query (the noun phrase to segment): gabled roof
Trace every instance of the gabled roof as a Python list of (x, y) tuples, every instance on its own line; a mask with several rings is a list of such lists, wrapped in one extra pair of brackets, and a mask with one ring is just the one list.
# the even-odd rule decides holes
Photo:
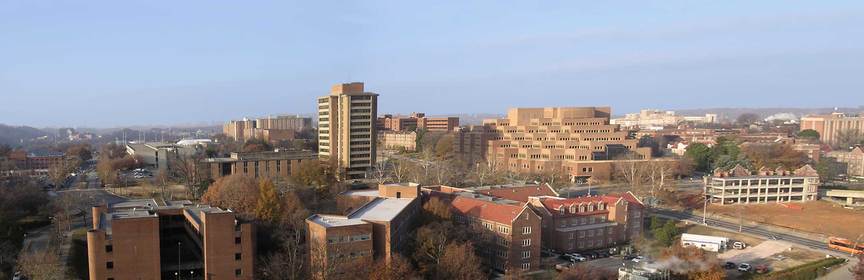
[(504, 204), (461, 196), (455, 196), (450, 203), (452, 212), (453, 211), (464, 216), (476, 217), (480, 219), (493, 221), (505, 224), (509, 224), (518, 217), (525, 207), (525, 203), (513, 204)]

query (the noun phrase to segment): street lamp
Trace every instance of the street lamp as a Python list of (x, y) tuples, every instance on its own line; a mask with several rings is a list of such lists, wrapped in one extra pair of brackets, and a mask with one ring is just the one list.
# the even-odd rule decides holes
[(177, 280), (181, 279), (180, 278), (179, 273), (181, 270), (181, 254), (182, 242), (178, 241), (178, 272), (175, 272), (176, 277), (177, 275)]

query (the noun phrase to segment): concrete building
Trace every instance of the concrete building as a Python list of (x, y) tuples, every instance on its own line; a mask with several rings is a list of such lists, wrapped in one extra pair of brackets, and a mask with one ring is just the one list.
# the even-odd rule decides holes
[(301, 162), (307, 160), (317, 159), (317, 153), (306, 151), (286, 151), (279, 150), (270, 152), (231, 153), (230, 157), (226, 158), (208, 158), (201, 161), (204, 170), (209, 179), (213, 179), (234, 174), (242, 174), (256, 178), (265, 177), (276, 179), (284, 179), (298, 174)]
[(818, 196), (819, 177), (815, 169), (807, 165), (792, 171), (781, 168), (774, 170), (763, 168), (755, 175), (749, 170), (739, 165), (729, 170), (716, 169), (713, 175), (705, 177), (704, 193), (709, 197), (711, 203), (723, 205), (733, 204), (803, 202), (816, 200)]
[(822, 142), (832, 145), (838, 144), (838, 140), (842, 134), (846, 133), (860, 136), (864, 134), (864, 116), (848, 116), (843, 113), (836, 112), (829, 115), (812, 115), (801, 118), (801, 123), (800, 130), (812, 129), (818, 132)]
[(530, 198), (529, 203), (543, 219), (543, 243), (544, 247), (560, 252), (575, 252), (614, 247), (628, 243), (641, 235), (645, 206), (630, 192), (622, 194), (615, 194), (569, 198), (563, 198), (547, 196)]
[(483, 249), (478, 255), (485, 266), (503, 272), (516, 271), (531, 271), (541, 269), (540, 265), (542, 236), (541, 217), (530, 208), (527, 203), (497, 198), (476, 193), (464, 192), (444, 193), (435, 188), (427, 188), (426, 191), (431, 199), (437, 199), (450, 207), (455, 223), (470, 230), (473, 241), (479, 243)]
[[(468, 157), (475, 157), (476, 141), (488, 140), (487, 149), (480, 157), (488, 162), (500, 168), (519, 173), (536, 173), (553, 172), (565, 174), (573, 181), (588, 180), (602, 181), (611, 178), (612, 162), (625, 157), (631, 160), (646, 160), (651, 158), (651, 149), (637, 147), (638, 140), (629, 136), (628, 132), (619, 130), (618, 126), (609, 124), (610, 107), (566, 107), (562, 108), (515, 108), (508, 111), (507, 119), (488, 119), (484, 121), (485, 128), (479, 129), (474, 135), (462, 133), (456, 140), (459, 153), (468, 153)], [(484, 136), (476, 136), (477, 133), (488, 134)]]
[(653, 109), (643, 109), (638, 113), (633, 113), (627, 114), (622, 118), (611, 119), (609, 123), (619, 125), (625, 128), (639, 128), (643, 129), (652, 128), (661, 128), (669, 126), (676, 126), (685, 122), (691, 122), (699, 124), (708, 124), (717, 122), (717, 114), (706, 114), (703, 116), (682, 116), (678, 115), (673, 111), (664, 111)]
[(417, 141), (417, 133), (413, 131), (408, 132), (400, 131), (402, 132), (392, 131), (379, 131), (378, 136), (378, 141), (381, 149), (387, 150), (406, 151), (416, 151)]
[(298, 133), (312, 128), (312, 119), (308, 117), (288, 115), (284, 116), (271, 116), (255, 119), (251, 119), (233, 120), (223, 125), (223, 133), (227, 136), (237, 141), (244, 142), (252, 138), (261, 139), (273, 143), (294, 139)]
[(425, 113), (416, 113), (416, 112), (407, 117), (395, 116), (388, 114), (378, 118), (376, 124), (379, 130), (400, 131), (413, 131), (417, 129), (438, 132), (451, 132), (459, 127), (459, 117), (426, 117)]
[(856, 190), (832, 190), (820, 190), (820, 196), (822, 200), (825, 200), (840, 204), (844, 206), (857, 207), (864, 206), (864, 191)]
[(160, 142), (138, 143), (126, 143), (126, 150), (128, 154), (139, 158), (143, 161), (145, 165), (161, 170), (168, 170), (172, 161), (181, 156), (190, 156), (199, 152), (196, 146), (182, 146), (174, 143)]
[(719, 252), (724, 250), (731, 244), (729, 239), (724, 237), (701, 235), (695, 234), (683, 233), (681, 236), (681, 245), (684, 247), (693, 247), (701, 249), (707, 251), (715, 252)]
[(253, 225), (238, 219), (232, 211), (206, 205), (197, 205), (187, 201), (159, 201), (152, 199), (143, 199), (92, 208), (92, 228), (87, 234), (89, 273), (90, 279), (154, 279), (173, 279), (179, 275), (186, 279), (254, 279), (255, 238)]
[(313, 215), (306, 220), (308, 226), (307, 239), (310, 245), (310, 262), (313, 268), (313, 278), (323, 278), (352, 279), (351, 269), (359, 265), (370, 265), (373, 260), (383, 260), (388, 263), (392, 260), (392, 255), (402, 250), (406, 243), (409, 231), (415, 218), (420, 210), (420, 185), (410, 184), (380, 184), (377, 190), (357, 190), (342, 192), (337, 198), (338, 207), (348, 215)]
[(864, 177), (864, 151), (861, 147), (857, 147), (853, 149), (848, 151), (832, 151), (827, 154), (827, 157), (832, 157), (838, 162), (843, 163), (846, 167), (846, 175), (849, 177)]
[(377, 114), (377, 104), (378, 94), (370, 92), (364, 92), (364, 83), (354, 82), (356, 83), (338, 84), (333, 86), (329, 95), (317, 98), (318, 114), (318, 138), (319, 144), (318, 155), (321, 160), (335, 162), (340, 172), (340, 178), (364, 178), (368, 170), (374, 166), (376, 159), (376, 153), (377, 139), (375, 121)]

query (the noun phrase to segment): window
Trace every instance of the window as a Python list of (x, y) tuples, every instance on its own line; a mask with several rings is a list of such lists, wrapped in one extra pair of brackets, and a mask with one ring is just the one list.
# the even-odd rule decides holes
[(235, 272), (235, 276), (240, 277), (238, 276), (242, 276), (242, 270), (240, 269), (236, 269)]
[(522, 245), (523, 247), (527, 247), (531, 245), (531, 239), (523, 239), (522, 241)]
[(532, 230), (530, 226), (526, 227), (523, 227), (522, 230), (522, 234), (531, 234)]
[(523, 259), (527, 259), (531, 257), (530, 251), (523, 251), (521, 252), (521, 256)]
[(235, 237), (234, 242), (236, 244), (241, 244), (241, 237)]
[(521, 268), (523, 270), (530, 270), (530, 263), (522, 263)]
[(235, 253), (234, 258), (235, 256), (235, 260), (241, 260), (242, 258), (242, 257), (241, 253)]
[(113, 252), (113, 245), (106, 245), (105, 247), (105, 251), (108, 252)]
[(113, 269), (114, 265), (112, 261), (111, 263), (110, 261), (106, 263), (106, 268), (109, 269)]

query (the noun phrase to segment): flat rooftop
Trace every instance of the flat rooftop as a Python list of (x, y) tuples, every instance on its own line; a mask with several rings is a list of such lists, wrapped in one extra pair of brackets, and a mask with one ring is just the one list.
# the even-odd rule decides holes
[(315, 223), (325, 227), (332, 227), (349, 226), (366, 224), (368, 223), (360, 219), (354, 218), (349, 218), (344, 216), (332, 215), (318, 214), (310, 216), (309, 220)]
[(391, 221), (417, 198), (377, 198), (369, 203), (349, 214), (348, 218), (355, 218), (364, 220), (381, 221)]
[(361, 190), (349, 190), (342, 193), (342, 195), (353, 196), (372, 197), (376, 197), (380, 194), (378, 189), (363, 189)]

